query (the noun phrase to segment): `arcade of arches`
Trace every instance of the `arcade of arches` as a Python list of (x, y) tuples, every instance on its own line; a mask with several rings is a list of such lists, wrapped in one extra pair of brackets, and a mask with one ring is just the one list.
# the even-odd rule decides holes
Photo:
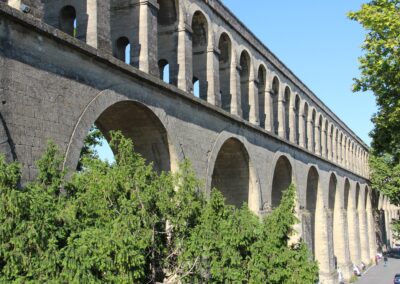
[[(321, 283), (337, 283), (337, 265), (347, 280), (352, 276), (352, 264), (369, 263), (375, 256), (378, 245), (392, 246), (395, 242), (390, 230), (390, 220), (398, 215), (398, 210), (383, 196), (377, 197), (369, 186), (368, 147), (297, 78), (272, 54), (251, 35), (219, 1), (177, 0), (126, 1), (106, 0), (77, 0), (55, 1), (43, 1), (41, 6), (34, 7), (34, 14), (53, 27), (36, 25), (29, 18), (23, 26), (24, 13), (15, 21), (11, 12), (3, 20), (19, 26), (6, 35), (1, 31), (2, 40), (22, 49), (41, 41), (47, 57), (26, 63), (26, 56), (18, 57), (18, 52), (0, 56), (4, 68), (0, 69), (1, 77), (7, 72), (18, 76), (4, 77), (0, 91), (5, 98), (1, 115), (9, 128), (0, 134), (9, 133), (15, 146), (14, 153), (28, 168), (28, 179), (34, 176), (33, 158), (41, 148), (28, 143), (44, 144), (46, 139), (55, 139), (65, 150), (69, 165), (76, 164), (79, 144), (85, 131), (94, 123), (106, 135), (111, 130), (121, 130), (123, 134), (133, 140), (136, 148), (159, 171), (175, 170), (179, 161), (186, 157), (192, 160), (195, 171), (205, 182), (206, 192), (215, 186), (221, 190), (229, 204), (240, 207), (245, 201), (254, 213), (261, 215), (266, 214), (279, 204), (284, 189), (293, 183), (298, 191), (297, 212), (300, 222), (298, 235), (305, 240), (320, 266)], [(32, 92), (18, 89), (24, 79), (32, 85)], [(29, 53), (32, 58), (43, 51), (31, 46)], [(7, 1), (18, 9), (26, 0)], [(37, 109), (33, 120), (25, 106)], [(194, 97), (193, 84), (198, 84), (198, 98)], [(19, 38), (21, 30), (32, 27)], [(28, 133), (31, 140), (21, 136)]]

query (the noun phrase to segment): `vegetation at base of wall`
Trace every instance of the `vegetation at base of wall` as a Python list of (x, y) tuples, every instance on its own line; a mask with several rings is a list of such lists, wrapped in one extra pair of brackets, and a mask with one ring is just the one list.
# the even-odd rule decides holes
[[(373, 117), (374, 128), (370, 135), (373, 139), (372, 143), (373, 149), (370, 161), (371, 171), (372, 187), (388, 197), (391, 203), (400, 206), (400, 99), (400, 39), (399, 35), (400, 25), (400, 0), (372, 0), (362, 6), (359, 11), (348, 13), (349, 18), (358, 22), (368, 31), (363, 46), (364, 55), (360, 59), (361, 77), (355, 80), (354, 91), (370, 91), (375, 95), (378, 111)], [(394, 222), (394, 230), (399, 234), (400, 224), (398, 220)]]
[(99, 160), (95, 155), (83, 155), (82, 170), (75, 173), (70, 181), (64, 180), (64, 173), (60, 171), (62, 159), (54, 144), (50, 143), (46, 152), (37, 163), (39, 174), (36, 180), (24, 186), (19, 186), (20, 166), (16, 163), (7, 164), (2, 156), (0, 160), (0, 283), (35, 283), (150, 283), (166, 281), (188, 283), (246, 282), (253, 283), (315, 283), (318, 276), (318, 265), (312, 260), (308, 250), (302, 242), (288, 246), (288, 240), (297, 221), (294, 214), (295, 190), (292, 185), (285, 193), (281, 205), (262, 221), (247, 209), (246, 205), (239, 209), (226, 205), (223, 197), (219, 191), (213, 190), (209, 199), (204, 197), (188, 161), (183, 162), (178, 174), (156, 173), (141, 156), (133, 151), (133, 143), (118, 133), (112, 133), (111, 147), (116, 150), (116, 162), (112, 164)]

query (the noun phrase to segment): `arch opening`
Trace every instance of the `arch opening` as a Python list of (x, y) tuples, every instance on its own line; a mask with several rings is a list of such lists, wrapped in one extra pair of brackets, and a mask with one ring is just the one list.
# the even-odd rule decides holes
[(131, 46), (128, 38), (126, 37), (121, 37), (119, 38), (118, 38), (115, 44), (114, 52), (114, 56), (127, 64), (129, 64), (131, 63), (130, 56), (130, 48)]
[(226, 199), (227, 204), (233, 205), (240, 208), (244, 202), (251, 203), (249, 194), (250, 184), (251, 183), (250, 176), (249, 156), (245, 148), (241, 142), (234, 138), (228, 138), (219, 151), (213, 170), (211, 186), (220, 190)]
[(140, 17), (140, 5), (131, 5), (129, 1), (111, 1), (110, 6), (110, 33), (112, 45), (112, 52), (115, 57), (137, 68), (139, 67), (140, 48), (139, 37), (139, 31), (140, 25), (139, 21)]
[(315, 126), (317, 122), (316, 121), (316, 114), (317, 116), (315, 109), (313, 109), (311, 115), (312, 115), (311, 119), (311, 123), (310, 127), (311, 127), (310, 131), (309, 140), (310, 144), (310, 148), (309, 150), (313, 152), (315, 151), (316, 139), (316, 135)]
[(309, 110), (308, 105), (306, 102), (304, 105), (303, 123), (304, 135), (304, 147), (307, 148), (309, 143), (309, 134), (307, 126), (307, 122), (309, 114)]
[(177, 29), (178, 25), (178, 8), (179, 8), (177, 0), (157, 0), (159, 7), (157, 17), (157, 33), (158, 55), (158, 62), (164, 60), (168, 62), (169, 71), (168, 76), (168, 83), (175, 85), (177, 85), (178, 68), (177, 61), (178, 35)]
[(208, 88), (207, 83), (207, 58), (208, 36), (208, 25), (207, 20), (203, 14), (198, 10), (194, 15), (192, 21), (192, 28), (193, 32), (192, 37), (192, 42), (193, 78), (196, 78), (199, 82), (199, 97), (204, 100), (207, 100), (207, 92)]
[(231, 106), (230, 80), (231, 74), (231, 63), (232, 45), (231, 41), (229, 37), (225, 32), (220, 36), (218, 47), (220, 52), (219, 59), (219, 77), (220, 85), (221, 105), (224, 110), (230, 112)]
[(318, 198), (319, 192), (318, 193), (319, 185), (319, 175), (315, 167), (311, 167), (308, 173), (307, 180), (306, 203), (306, 209), (310, 217), (309, 223), (307, 224), (307, 228), (305, 237), (308, 244), (313, 254), (314, 258), (316, 258), (316, 254), (317, 250), (316, 245), (316, 229), (315, 231), (317, 210), (319, 206), (318, 202), (319, 202)]
[(161, 59), (158, 64), (159, 68), (160, 79), (164, 81), (166, 83), (170, 84), (170, 66), (167, 60), (163, 59)]
[[(340, 206), (338, 198), (339, 191), (337, 189), (337, 179), (335, 175), (331, 174), (329, 185), (329, 198), (328, 202), (329, 210), (329, 214), (328, 218), (329, 218), (328, 228), (332, 228), (332, 230), (329, 230), (328, 233), (329, 234), (328, 239), (331, 239), (333, 242), (333, 254), (341, 264), (346, 260), (342, 258), (343, 252), (345, 248), (343, 243), (341, 241), (341, 236), (344, 232), (342, 226), (343, 223), (340, 217)], [(335, 265), (337, 266), (337, 260)]]
[(265, 104), (267, 99), (265, 95), (266, 87), (266, 71), (265, 67), (261, 65), (259, 68), (258, 75), (258, 87), (259, 107), (259, 118), (260, 126), (261, 128), (265, 128), (266, 112)]
[(277, 77), (274, 77), (273, 81), (272, 82), (272, 99), (273, 119), (273, 124), (274, 132), (277, 136), (278, 134), (279, 125), (278, 116), (278, 105), (279, 93), (280, 85), (279, 81)]
[(249, 103), (249, 90), (250, 68), (250, 58), (249, 54), (245, 51), (243, 51), (240, 57), (240, 85), (241, 97), (242, 115), (243, 119), (248, 120), (249, 120), (250, 108), (251, 107)]
[(280, 203), (284, 191), (288, 188), (292, 182), (292, 167), (289, 160), (285, 156), (281, 156), (278, 160), (275, 167), (272, 184), (271, 203), (272, 208), (277, 207)]
[(315, 135), (316, 144), (315, 142), (315, 152), (320, 154), (320, 155), (324, 154), (322, 152), (322, 138), (323, 132), (322, 134), (323, 126), (323, 119), (321, 114), (319, 115), (318, 124), (317, 123), (318, 127), (316, 134)]
[(300, 99), (298, 95), (296, 95), (295, 100), (294, 108), (295, 132), (295, 142), (298, 146), (300, 142), (300, 137)]
[(59, 26), (62, 31), (74, 37), (76, 37), (77, 33), (76, 34), (77, 22), (76, 16), (77, 17), (75, 8), (72, 6), (67, 5), (69, 6), (65, 6), (60, 10), (59, 19)]
[(287, 87), (286, 86), (284, 95), (285, 111), (285, 137), (288, 141), (290, 138), (290, 131), (292, 131), (292, 129), (290, 129), (290, 108), (291, 92), (289, 87)]
[(94, 123), (108, 141), (110, 141), (110, 131), (121, 131), (125, 137), (132, 139), (135, 151), (139, 153), (145, 158), (148, 163), (153, 163), (153, 168), (158, 172), (171, 170), (171, 163), (169, 147), (169, 143), (166, 130), (156, 115), (149, 109), (143, 105), (132, 101), (123, 101), (110, 106), (104, 111), (101, 114)]

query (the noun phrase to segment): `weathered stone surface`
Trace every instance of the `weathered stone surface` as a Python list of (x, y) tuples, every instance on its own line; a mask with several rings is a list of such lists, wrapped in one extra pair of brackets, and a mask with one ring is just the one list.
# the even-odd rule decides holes
[[(239, 206), (245, 201), (256, 214), (264, 215), (279, 203), (284, 187), (293, 182), (298, 190), (298, 215), (302, 223), (297, 232), (309, 245), (320, 265), (321, 283), (337, 283), (335, 259), (347, 280), (351, 275), (351, 264), (365, 262), (374, 257), (376, 249), (373, 209), (377, 207), (368, 184), (368, 150), (366, 145), (218, 1), (172, 0), (134, 0), (118, 1), (72, 0), (12, 1), (8, 3), (17, 9), (23, 1), (32, 6), (32, 13), (22, 13), (0, 2), (0, 150), (10, 160), (17, 160), (23, 164), (23, 181), (32, 180), (38, 174), (34, 163), (40, 156), (50, 139), (56, 142), (65, 155), (64, 167), (72, 171), (76, 168), (84, 138), (94, 123), (107, 135), (108, 130), (120, 130), (134, 141), (137, 150), (159, 170), (176, 170), (183, 158), (190, 159), (199, 178), (204, 181), (206, 193), (213, 186), (219, 186), (229, 203)], [(169, 85), (159, 79), (169, 65)], [(199, 79), (199, 99), (194, 96), (193, 83)], [(380, 208), (390, 210), (387, 201), (380, 201)], [(395, 211), (386, 214), (386, 224)]]

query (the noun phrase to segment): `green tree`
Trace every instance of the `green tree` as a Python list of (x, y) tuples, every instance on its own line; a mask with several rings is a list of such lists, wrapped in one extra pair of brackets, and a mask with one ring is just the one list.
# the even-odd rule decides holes
[(208, 200), (201, 194), (201, 186), (187, 161), (182, 164), (178, 174), (164, 173), (159, 174), (138, 154), (133, 151), (133, 143), (118, 133), (112, 133), (110, 145), (115, 151), (115, 163), (109, 164), (102, 161), (94, 155), (83, 155), (82, 160), (82, 170), (75, 173), (70, 181), (66, 181), (61, 170), (62, 159), (54, 144), (50, 143), (46, 152), (37, 164), (39, 170), (38, 179), (24, 186), (19, 186), (20, 168), (17, 163), (7, 164), (0, 156), (0, 283), (153, 283), (168, 280), (189, 283), (205, 281), (211, 283), (231, 282), (270, 283), (315, 283), (318, 270), (303, 243), (289, 247), (287, 241), (296, 220), (293, 213), (295, 189), (291, 187), (284, 196), (281, 206), (261, 222), (245, 205), (240, 209), (225, 205), (225, 200), (216, 189)]
[[(349, 13), (349, 18), (358, 22), (368, 31), (362, 47), (365, 53), (360, 59), (361, 78), (355, 80), (354, 91), (371, 91), (375, 96), (378, 108), (377, 112), (373, 117), (374, 128), (371, 133), (373, 150), (370, 160), (372, 187), (388, 197), (391, 203), (400, 206), (400, 95), (400, 0), (374, 0), (363, 5), (359, 11)], [(400, 236), (400, 220), (393, 220), (393, 230)]]
[(393, 156), (396, 162), (399, 162), (400, 156), (400, 56), (400, 38), (399, 34), (400, 26), (400, 0), (374, 0), (362, 5), (359, 11), (349, 13), (349, 18), (358, 22), (368, 31), (364, 42), (362, 46), (364, 54), (360, 59), (360, 66), (361, 74), (360, 78), (355, 79), (354, 91), (370, 91), (375, 95), (378, 108), (378, 112), (372, 117), (375, 127), (371, 134), (373, 140), (372, 145), (377, 154), (389, 153)]

